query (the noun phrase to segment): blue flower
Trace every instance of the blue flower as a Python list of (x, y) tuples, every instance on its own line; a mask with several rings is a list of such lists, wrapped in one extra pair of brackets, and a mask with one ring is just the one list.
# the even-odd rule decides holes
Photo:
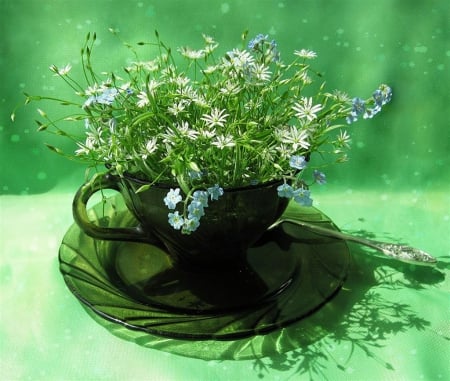
[(326, 176), (324, 173), (317, 170), (314, 170), (313, 172), (313, 176), (316, 183), (321, 185), (326, 183)]
[(310, 197), (310, 191), (306, 189), (302, 188), (301, 188), (294, 190), (294, 201), (301, 205), (302, 206), (312, 206), (313, 201)]
[(363, 115), (364, 119), (369, 119), (374, 117), (377, 113), (381, 111), (381, 107), (380, 106), (376, 106), (372, 108), (368, 108)]
[(217, 184), (216, 185), (207, 189), (207, 191), (211, 198), (211, 200), (218, 200), (219, 197), (223, 195), (224, 192), (222, 188)]
[(96, 101), (96, 96), (90, 96), (85, 102), (84, 101), (83, 108), (91, 106), (91, 104), (95, 103)]
[(356, 121), (357, 121), (357, 117), (352, 115), (353, 114), (351, 114), (347, 116), (346, 119), (347, 123), (350, 124)]
[(169, 213), (168, 215), (168, 219), (169, 223), (174, 229), (179, 230), (181, 229), (185, 222), (184, 218), (181, 216), (180, 216), (178, 211), (173, 212), (175, 213)]
[(248, 45), (248, 49), (254, 50), (258, 49), (258, 47), (260, 43), (265, 41), (268, 39), (268, 35), (258, 34), (256, 37), (249, 41)]
[(164, 199), (164, 202), (166, 206), (170, 209), (175, 209), (176, 206), (178, 202), (180, 202), (182, 199), (181, 195), (179, 194), (180, 192), (180, 188), (175, 188), (177, 189), (170, 189), (170, 191), (169, 191)]
[(202, 175), (202, 173), (201, 171), (189, 170), (188, 173), (189, 178), (192, 180), (197, 180), (201, 179)]
[(207, 207), (208, 205), (208, 199), (209, 195), (207, 191), (195, 191), (192, 196), (193, 196), (193, 200), (202, 204), (203, 207)]
[(189, 218), (184, 221), (183, 230), (184, 233), (190, 233), (194, 231), (199, 227), (200, 223), (198, 218), (194, 217), (193, 218)]
[(198, 201), (194, 200), (189, 204), (188, 209), (189, 215), (188, 213), (188, 218), (195, 218), (199, 219), (205, 214), (204, 209), (204, 207), (202, 203)]
[(306, 160), (304, 156), (298, 156), (295, 155), (291, 156), (289, 163), (290, 165), (290, 167), (300, 170), (304, 169), (307, 165), (307, 164)]
[(367, 109), (365, 113), (364, 114), (364, 118), (371, 118), (379, 112), (381, 111), (382, 107), (383, 106), (391, 100), (392, 96), (392, 91), (390, 87), (386, 85), (382, 85), (376, 90), (375, 90), (372, 96), (374, 101), (375, 106), (372, 108)]
[(113, 102), (119, 91), (115, 88), (106, 88), (103, 93), (99, 95), (94, 95), (89, 97), (84, 103), (83, 107), (88, 107), (95, 103), (109, 105), (111, 105)]
[(274, 62), (278, 62), (280, 59), (280, 51), (279, 53), (277, 46), (278, 48), (277, 42), (274, 40), (272, 40), (270, 44), (270, 50), (272, 57), (272, 61)]
[(113, 102), (115, 98), (118, 93), (118, 90), (115, 88), (109, 88), (105, 90), (101, 95), (97, 96), (96, 101), (97, 103), (102, 104), (111, 105)]
[(294, 190), (291, 185), (285, 183), (277, 187), (278, 196), (280, 197), (291, 198), (294, 196)]
[(382, 107), (391, 100), (392, 96), (392, 89), (388, 86), (383, 84), (379, 86), (379, 87), (372, 95), (374, 106), (366, 109), (366, 103), (363, 99), (359, 98), (354, 98), (352, 101), (352, 108), (350, 112), (346, 119), (347, 123), (350, 124), (356, 121), (361, 114), (366, 119), (371, 118), (379, 112), (381, 111)]
[(379, 89), (378, 89), (374, 91), (373, 96), (374, 100), (376, 105), (380, 107), (384, 104), (384, 97), (382, 91)]
[(352, 108), (350, 112), (350, 114), (346, 119), (349, 124), (356, 121), (360, 115), (364, 113), (366, 110), (366, 105), (364, 100), (358, 97), (354, 97), (352, 101)]
[(378, 89), (374, 91), (373, 96), (376, 105), (380, 107), (391, 101), (392, 96), (392, 90), (389, 86), (385, 85), (381, 85)]

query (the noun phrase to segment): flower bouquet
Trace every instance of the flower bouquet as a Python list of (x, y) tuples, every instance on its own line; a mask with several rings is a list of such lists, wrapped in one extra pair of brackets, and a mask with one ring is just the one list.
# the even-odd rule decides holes
[[(293, 228), (283, 219), (288, 202), (311, 206), (310, 185), (326, 182), (322, 167), (326, 159), (315, 165), (316, 155), (344, 163), (351, 138), (345, 127), (360, 118), (372, 118), (391, 98), (391, 89), (383, 84), (367, 99), (349, 97), (341, 91), (326, 91), (320, 74), (309, 65), (317, 53), (306, 49), (296, 50), (285, 58), (281, 55), (276, 42), (261, 34), (248, 41), (244, 32), (241, 47), (219, 53), (219, 44), (211, 37), (203, 35), (204, 44), (200, 50), (182, 47), (175, 51), (162, 42), (157, 32), (155, 42), (126, 45), (134, 56), (121, 71), (106, 73), (95, 69), (93, 55), (97, 35), (89, 33), (83, 46), (81, 64), (84, 82), (71, 75), (71, 66), (58, 67), (53, 65), (49, 68), (74, 91), (76, 99), (27, 95), (26, 102), (50, 100), (69, 110), (56, 120), (40, 109), (39, 129), (71, 139), (75, 146), (71, 155), (50, 144), (52, 150), (72, 159), (80, 160), (97, 172), (78, 189), (73, 202), (74, 223), (66, 234), (59, 251), (60, 269), (71, 291), (94, 313), (132, 329), (169, 337), (193, 339), (233, 339), (270, 332), (311, 314), (336, 294), (347, 274), (350, 258), (347, 246), (340, 240), (304, 240), (304, 231), (297, 225)], [(88, 215), (87, 204), (92, 194), (105, 189), (115, 189), (121, 193), (92, 208)], [(328, 222), (321, 213), (312, 211), (321, 223)], [(138, 49), (147, 50), (146, 58), (141, 60)]]
[[(261, 33), (248, 41), (246, 32), (242, 36), (242, 46), (218, 55), (219, 44), (212, 37), (203, 35), (203, 47), (196, 50), (183, 46), (175, 52), (162, 41), (156, 31), (156, 42), (139, 42), (135, 48), (127, 44), (134, 57), (120, 72), (100, 72), (95, 70), (93, 60), (96, 34), (88, 34), (81, 52), (84, 84), (71, 77), (71, 66), (59, 67), (52, 65), (49, 69), (69, 85), (80, 101), (29, 95), (25, 102), (47, 100), (55, 101), (72, 110), (56, 121), (41, 109), (37, 109), (45, 121), (38, 121), (40, 131), (47, 131), (72, 139), (78, 147), (71, 155), (54, 146), (48, 146), (58, 153), (81, 160), (96, 169), (106, 167), (111, 174), (120, 178), (133, 177), (140, 185), (132, 190), (138, 195), (159, 184), (167, 185), (162, 197), (166, 211), (166, 224), (184, 234), (190, 234), (198, 229), (210, 205), (218, 202), (229, 189), (250, 187), (277, 181), (276, 192), (279, 197), (307, 206), (311, 205), (310, 185), (325, 183), (326, 177), (321, 168), (324, 164), (314, 165), (314, 154), (331, 153), (335, 162), (344, 162), (351, 138), (345, 127), (361, 118), (372, 118), (391, 98), (391, 88), (381, 84), (369, 98), (350, 97), (341, 91), (326, 91), (320, 75), (309, 63), (316, 58), (316, 53), (306, 49), (296, 50), (284, 58), (280, 53), (277, 43)], [(151, 51), (151, 56), (141, 60), (137, 47)], [(74, 124), (73, 128), (66, 128), (67, 124)]]

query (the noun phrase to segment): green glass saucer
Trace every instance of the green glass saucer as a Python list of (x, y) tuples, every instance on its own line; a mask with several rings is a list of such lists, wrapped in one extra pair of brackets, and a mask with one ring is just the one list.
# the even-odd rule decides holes
[[(101, 319), (118, 324), (130, 330), (170, 338), (202, 340), (209, 339), (223, 340), (244, 338), (260, 334), (265, 334), (300, 320), (314, 313), (336, 295), (345, 280), (350, 262), (349, 249), (344, 241), (320, 236), (290, 223), (285, 223), (265, 234), (253, 247), (249, 248), (244, 262), (226, 271), (193, 273), (175, 266), (163, 246), (129, 242), (117, 242), (96, 240), (88, 236), (74, 223), (64, 237), (59, 252), (60, 270), (69, 289), (83, 304), (91, 312)], [(89, 212), (90, 219), (102, 226), (127, 227), (137, 225), (118, 195), (96, 205)], [(328, 218), (315, 208), (288, 207), (286, 213), (292, 218), (315, 223), (328, 228), (337, 228)]]

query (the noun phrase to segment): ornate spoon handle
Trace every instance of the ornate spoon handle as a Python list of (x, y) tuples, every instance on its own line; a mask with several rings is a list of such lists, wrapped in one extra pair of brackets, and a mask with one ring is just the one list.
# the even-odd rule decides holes
[(332, 237), (354, 242), (366, 246), (370, 247), (378, 251), (387, 256), (400, 261), (416, 265), (421, 265), (434, 266), (437, 262), (436, 258), (421, 250), (406, 245), (382, 242), (358, 237), (338, 231), (318, 226), (314, 224), (295, 219), (285, 218), (281, 218), (269, 227), (269, 230), (274, 228), (284, 222), (292, 223), (303, 227), (321, 235)]

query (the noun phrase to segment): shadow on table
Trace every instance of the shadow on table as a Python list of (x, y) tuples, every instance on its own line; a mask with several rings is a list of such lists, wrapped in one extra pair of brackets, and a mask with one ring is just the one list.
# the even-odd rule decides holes
[[(406, 289), (420, 290), (445, 281), (445, 274), (439, 269), (450, 268), (449, 264), (441, 262), (437, 268), (425, 266), (415, 266), (387, 259), (382, 259), (371, 255), (370, 251), (352, 244), (351, 249), (354, 260), (347, 280), (342, 290), (333, 300), (314, 315), (293, 327), (286, 329), (292, 350), (265, 358), (254, 359), (254, 367), (261, 379), (272, 370), (284, 371), (290, 374), (308, 374), (311, 379), (326, 379), (324, 370), (334, 363), (337, 368), (345, 371), (353, 355), (359, 350), (388, 370), (394, 370), (394, 366), (386, 359), (377, 354), (379, 349), (387, 345), (388, 340), (396, 334), (414, 330), (419, 332), (432, 325), (407, 303), (398, 302), (390, 298), (386, 291)], [(334, 351), (336, 347), (345, 343), (349, 347), (347, 360), (337, 360)], [(280, 334), (276, 345), (284, 344), (287, 340)]]
[[(207, 360), (253, 360), (253, 368), (260, 378), (270, 375), (270, 371), (280, 371), (292, 374), (308, 374), (312, 378), (317, 377), (324, 378), (324, 369), (334, 362), (338, 369), (345, 370), (355, 351), (361, 351), (387, 369), (393, 369), (393, 365), (377, 354), (377, 350), (385, 345), (390, 338), (397, 334), (412, 330), (421, 331), (430, 326), (430, 322), (425, 319), (408, 304), (392, 300), (386, 297), (386, 291), (405, 289), (420, 290), (444, 281), (445, 273), (441, 271), (450, 268), (449, 263), (441, 262), (436, 267), (416, 266), (374, 256), (372, 252), (354, 244), (350, 244), (351, 253), (353, 258), (347, 279), (341, 291), (327, 304), (310, 316), (290, 326), (266, 335), (259, 335), (249, 338), (231, 341), (206, 340), (202, 341), (178, 340), (158, 337), (144, 332), (134, 331), (100, 317), (87, 308), (88, 313), (103, 326), (116, 336), (142, 346), (183, 356)], [(343, 343), (350, 346), (347, 360), (336, 359), (333, 353), (335, 347)], [(369, 236), (368, 232), (350, 232), (355, 235)]]

